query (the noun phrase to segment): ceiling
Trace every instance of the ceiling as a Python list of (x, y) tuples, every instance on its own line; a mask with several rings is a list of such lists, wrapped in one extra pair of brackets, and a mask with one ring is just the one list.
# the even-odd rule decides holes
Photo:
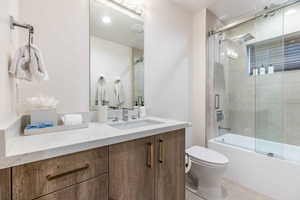
[[(127, 11), (123, 9), (123, 10), (119, 7), (117, 8), (112, 5), (103, 3), (99, 1), (92, 1), (93, 3), (91, 9), (91, 33), (92, 35), (100, 38), (118, 43), (123, 45), (132, 47), (140, 49), (144, 49), (144, 34), (143, 25), (144, 23), (142, 18)], [(111, 19), (111, 23), (105, 24), (102, 20), (103, 17), (108, 17)]]
[(266, 6), (268, 6), (272, 4), (280, 4), (287, 1), (288, 0), (171, 0), (178, 4), (187, 8), (187, 9), (195, 12), (205, 8), (207, 8), (211, 11), (220, 19), (225, 23), (228, 23), (240, 17), (249, 15), (261, 10)]

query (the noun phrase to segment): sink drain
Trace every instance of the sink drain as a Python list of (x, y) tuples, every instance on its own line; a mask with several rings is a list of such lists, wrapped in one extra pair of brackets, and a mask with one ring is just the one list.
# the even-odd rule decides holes
[(266, 154), (268, 155), (266, 156), (270, 157), (274, 157), (274, 153), (270, 153), (272, 152)]

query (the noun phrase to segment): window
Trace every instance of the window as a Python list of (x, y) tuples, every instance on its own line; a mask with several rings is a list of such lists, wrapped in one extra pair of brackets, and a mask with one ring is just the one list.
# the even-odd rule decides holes
[(278, 38), (253, 44), (247, 45), (248, 64), (249, 70), (249, 74), (251, 75), (253, 74), (253, 70), (262, 67), (262, 66), (266, 68), (271, 65), (274, 67), (274, 71), (277, 72), (283, 71), (296, 70), (300, 69), (300, 33), (289, 36), (285, 36), (284, 40), (283, 37)]

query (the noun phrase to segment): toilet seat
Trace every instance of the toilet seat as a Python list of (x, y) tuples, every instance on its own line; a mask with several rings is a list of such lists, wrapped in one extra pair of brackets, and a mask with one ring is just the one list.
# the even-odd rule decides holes
[(194, 162), (198, 164), (210, 167), (223, 167), (223, 166), (228, 164), (229, 161), (228, 158), (221, 154), (217, 152), (210, 149), (198, 146), (194, 146), (186, 150), (186, 152), (191, 158), (192, 162)]

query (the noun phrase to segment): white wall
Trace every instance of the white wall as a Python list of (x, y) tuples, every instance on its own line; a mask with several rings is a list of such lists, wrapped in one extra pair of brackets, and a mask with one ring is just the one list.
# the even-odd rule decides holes
[(40, 84), (32, 84), (21, 87), (20, 96), (23, 100), (27, 97), (42, 94), (50, 96), (55, 96), (60, 102), (58, 109), (59, 112), (84, 112), (89, 110), (89, 0), (26, 0), (19, 0), (20, 6), (20, 20), (30, 23), (35, 26), (35, 32), (34, 43), (38, 45), (44, 54), (44, 57), (51, 80)]
[(192, 120), (193, 126), (192, 145), (198, 145), (205, 146), (206, 119), (206, 84), (207, 64), (206, 66), (207, 58), (206, 48), (207, 44), (207, 25), (206, 21), (207, 13), (207, 9), (205, 9), (195, 14), (193, 21), (193, 55), (192, 81)]
[[(145, 37), (145, 101), (149, 114), (162, 117), (178, 119), (179, 120), (190, 120), (190, 72), (192, 63), (191, 58), (192, 28), (192, 15), (176, 5), (167, 0), (152, 0), (147, 2), (146, 8)], [(189, 144), (189, 137), (187, 141)]]
[(17, 17), (18, 11), (17, 0), (1, 0), (0, 3), (0, 62), (0, 119), (0, 123), (14, 115), (15, 108), (14, 83), (8, 76), (8, 68), (10, 59), (18, 41), (17, 38), (17, 31), (11, 31), (9, 24), (9, 15), (13, 15), (13, 16)]
[(214, 28), (219, 26), (221, 23), (214, 14), (212, 14), (208, 9), (204, 9), (194, 14), (193, 20), (193, 56), (192, 79), (192, 120), (193, 126), (192, 145), (199, 145), (203, 146), (206, 145), (208, 132), (212, 129), (212, 122), (211, 118), (208, 114), (211, 110), (212, 104), (211, 106), (212, 99), (208, 98), (208, 94), (209, 92), (208, 88), (210, 85), (208, 77), (210, 69), (209, 70), (208, 49), (208, 32)]
[[(36, 0), (28, 0), (24, 1), (20, 0), (20, 19), (34, 25), (36, 29), (35, 39), (34, 41), (41, 49), (44, 53), (45, 60), (50, 76), (51, 80), (39, 85), (23, 86), (20, 94), (23, 99), (30, 96), (41, 94), (52, 95), (58, 98), (61, 102), (58, 109), (59, 112), (89, 111), (89, 105), (89, 0), (51, 0), (44, 1)], [(147, 2), (146, 8), (145, 41), (146, 45), (145, 54), (146, 69), (145, 74), (145, 96), (149, 114), (158, 116), (183, 120), (191, 120), (190, 109), (191, 70), (192, 62), (191, 58), (192, 46), (192, 14), (186, 11), (167, 0), (152, 0)], [(6, 14), (8, 9), (8, 0), (1, 4), (1, 32), (8, 27), (2, 23), (7, 23), (8, 18)], [(4, 90), (6, 95), (10, 96), (11, 90), (7, 76), (6, 75), (1, 79), (1, 91)], [(6, 98), (4, 103), (1, 102), (1, 110), (9, 111), (10, 103), (13, 97)], [(1, 62), (1, 75), (6, 74), (7, 59)], [(5, 41), (4, 46), (8, 47), (9, 33), (5, 32), (6, 36), (1, 36), (1, 40)], [(1, 54), (7, 55), (7, 50), (1, 49)]]
[[(133, 77), (132, 54), (132, 48), (96, 37), (92, 37), (91, 40), (91, 82), (91, 94), (92, 104), (95, 105), (96, 84), (99, 78), (102, 73), (105, 77), (108, 85), (112, 86), (117, 77), (121, 77), (122, 83), (124, 88), (125, 96), (126, 106), (132, 106), (133, 98), (133, 82), (132, 77)], [(113, 99), (112, 92), (113, 87), (107, 87), (111, 89), (110, 91), (107, 91), (110, 98), (108, 99)]]

